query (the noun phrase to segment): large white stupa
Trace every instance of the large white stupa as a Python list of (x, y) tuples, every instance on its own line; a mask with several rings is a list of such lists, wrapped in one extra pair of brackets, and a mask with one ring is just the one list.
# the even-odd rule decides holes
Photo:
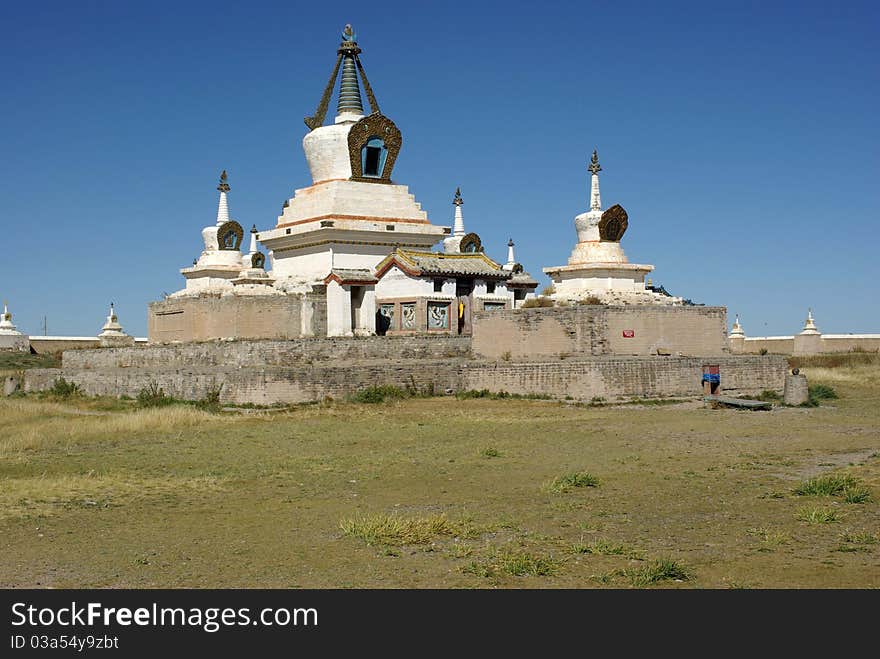
[[(356, 36), (350, 25), (345, 26), (335, 66), (314, 116), (304, 119), (311, 131), (303, 138), (303, 147), (313, 181), (311, 186), (296, 190), (293, 197), (286, 201), (274, 229), (259, 232), (259, 241), (273, 253), (273, 275), (278, 280), (276, 286), (286, 291), (295, 291), (322, 281), (332, 272), (338, 272), (345, 283), (373, 282), (372, 269), (391, 251), (397, 247), (427, 250), (450, 232), (448, 228), (433, 225), (406, 186), (393, 182), (391, 176), (402, 142), (402, 135), (392, 120), (381, 113), (360, 61)], [(331, 125), (323, 125), (337, 77), (340, 81), (336, 117)], [(371, 109), (368, 115), (364, 112), (358, 74), (361, 78)]]

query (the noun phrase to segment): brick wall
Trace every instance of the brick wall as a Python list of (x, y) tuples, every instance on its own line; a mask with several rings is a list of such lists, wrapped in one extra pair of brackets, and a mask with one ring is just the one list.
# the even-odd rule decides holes
[(727, 355), (726, 309), (722, 307), (680, 306), (634, 306), (577, 305), (564, 307), (518, 309), (474, 313), (473, 346), (475, 354), (495, 359), (508, 356), (513, 359), (541, 359), (562, 355), (582, 356), (591, 355), (657, 355), (658, 350), (676, 355)]

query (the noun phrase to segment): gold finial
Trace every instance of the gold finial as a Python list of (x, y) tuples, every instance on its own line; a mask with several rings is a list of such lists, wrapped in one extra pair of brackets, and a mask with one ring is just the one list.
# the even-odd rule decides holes
[(227, 181), (228, 177), (225, 169), (221, 172), (220, 179), (220, 183), (217, 189), (221, 192), (225, 193), (230, 191), (230, 187)]
[(597, 150), (594, 149), (588, 169), (593, 175), (597, 175), (602, 169), (599, 163), (598, 157)]

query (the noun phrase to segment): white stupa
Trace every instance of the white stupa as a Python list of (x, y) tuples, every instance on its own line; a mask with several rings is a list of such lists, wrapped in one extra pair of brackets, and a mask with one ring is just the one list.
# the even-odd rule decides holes
[[(273, 273), (277, 287), (289, 292), (306, 291), (333, 275), (346, 285), (368, 285), (373, 281), (372, 269), (397, 247), (426, 251), (448, 234), (450, 229), (430, 224), (426, 213), (406, 186), (399, 184), (390, 177), (402, 144), (402, 134), (393, 121), (381, 112), (360, 60), (361, 51), (351, 25), (345, 25), (337, 52), (336, 63), (314, 116), (304, 118), (309, 131), (303, 139), (303, 147), (312, 178), (312, 185), (299, 189), (285, 202), (275, 228), (259, 232), (259, 241), (273, 252)], [(337, 111), (332, 123), (323, 125), (338, 77), (339, 81)], [(359, 76), (371, 110), (369, 114), (364, 111)]]
[(118, 320), (113, 303), (111, 302), (109, 314), (100, 334), (98, 336), (101, 347), (124, 347), (134, 345), (134, 337), (126, 334)]
[(655, 269), (653, 265), (630, 263), (619, 243), (628, 225), (628, 217), (626, 212), (619, 204), (602, 211), (599, 182), (600, 163), (595, 149), (588, 169), (591, 175), (590, 210), (575, 217), (575, 225), (578, 241), (569, 258), (567, 265), (550, 267), (542, 269), (553, 281), (554, 292), (552, 296), (558, 302), (574, 302), (593, 296), (606, 304), (681, 304), (683, 299), (660, 294), (645, 287), (645, 276)]
[(16, 327), (12, 322), (12, 315), (8, 309), (8, 305), (4, 300), (4, 310), (2, 316), (0, 316), (0, 350), (9, 351), (29, 352), (30, 348), (29, 337), (18, 331)]

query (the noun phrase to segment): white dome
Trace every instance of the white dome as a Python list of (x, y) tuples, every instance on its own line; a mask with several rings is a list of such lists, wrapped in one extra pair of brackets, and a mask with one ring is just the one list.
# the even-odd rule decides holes
[(348, 134), (355, 122), (346, 122), (320, 127), (308, 133), (303, 140), (303, 147), (314, 183), (337, 179), (349, 179), (352, 175), (348, 144)]

